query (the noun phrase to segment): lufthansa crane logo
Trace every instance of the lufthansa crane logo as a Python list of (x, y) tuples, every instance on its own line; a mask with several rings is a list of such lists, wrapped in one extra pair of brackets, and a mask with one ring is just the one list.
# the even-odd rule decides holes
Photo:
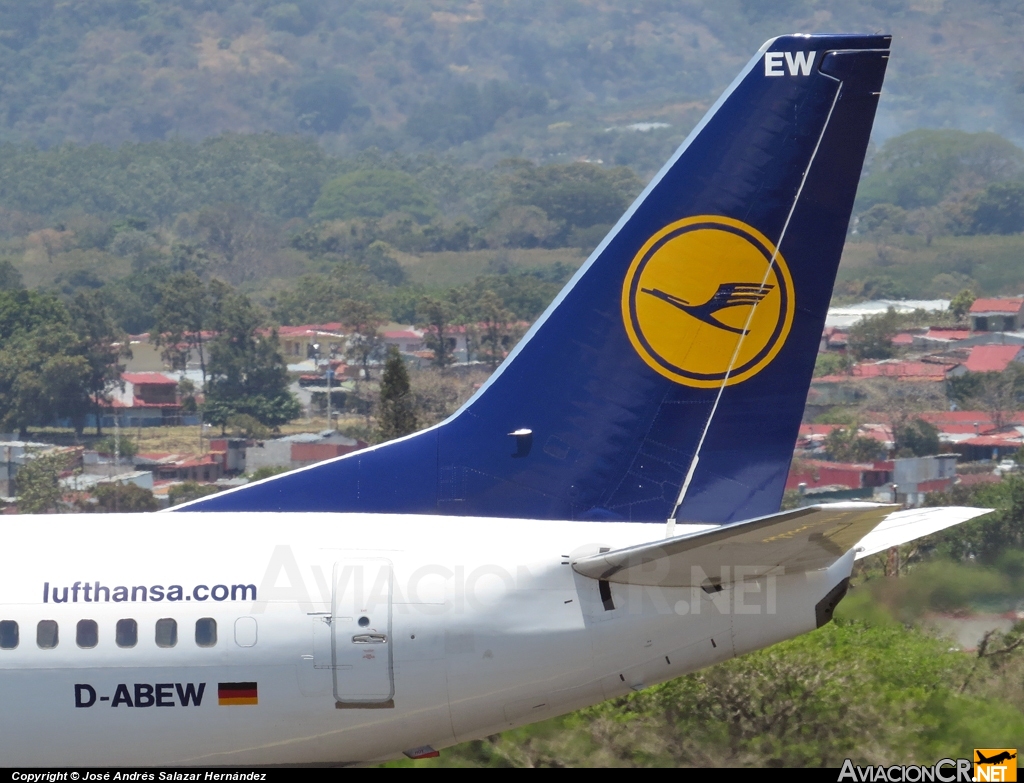
[(766, 237), (741, 221), (718, 216), (696, 216), (670, 224), (649, 239), (631, 263), (622, 292), (622, 314), (630, 341), (643, 360), (660, 374), (684, 385), (708, 389), (738, 383), (753, 377), (773, 360), (784, 344), (791, 328), (795, 308), (792, 279), (785, 261)]

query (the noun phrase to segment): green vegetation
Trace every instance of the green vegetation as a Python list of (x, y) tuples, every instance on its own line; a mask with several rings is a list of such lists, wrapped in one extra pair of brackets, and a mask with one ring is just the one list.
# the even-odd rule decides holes
[(928, 496), (928, 505), (961, 505), (996, 509), (993, 513), (967, 524), (958, 526), (943, 535), (940, 548), (958, 560), (974, 557), (987, 564), (996, 564), (1010, 552), (1024, 550), (1024, 477), (1010, 476), (1000, 483), (964, 487), (958, 484), (948, 493), (936, 493)]
[(259, 424), (276, 427), (298, 417), (301, 406), (288, 389), (287, 368), (280, 352), (277, 333), (258, 335), (263, 320), (246, 296), (231, 294), (225, 298), (220, 316), (220, 333), (210, 344), (210, 377), (205, 390), (204, 420), (224, 428), (233, 422), (247, 424), (252, 418)]
[(81, 294), (66, 306), (52, 295), (21, 291), (0, 291), (0, 427), (26, 434), (29, 424), (44, 425), (59, 419), (68, 419), (77, 432), (82, 432), (86, 415), (95, 412), (110, 381), (118, 377), (123, 366), (117, 363), (125, 354), (123, 341), (102, 299)]
[(884, 444), (875, 439), (858, 435), (856, 424), (848, 427), (835, 429), (826, 437), (826, 451), (833, 460), (840, 462), (869, 463), (886, 458), (887, 454)]
[(408, 373), (403, 360), (396, 349), (392, 347), (389, 351), (381, 379), (378, 420), (379, 436), (382, 441), (391, 440), (414, 432), (418, 429), (414, 404)]
[(137, 445), (134, 438), (126, 434), (121, 434), (117, 436), (108, 435), (98, 440), (93, 444), (92, 448), (100, 454), (108, 456), (114, 456), (116, 452), (123, 458), (129, 459), (135, 456), (138, 451)]
[(985, 185), (993, 181), (1024, 176), (1024, 151), (994, 133), (968, 133), (950, 130), (921, 130), (914, 131), (888, 141), (871, 161), (869, 171), (858, 191), (858, 204), (865, 208), (885, 204), (905, 210), (934, 206), (960, 195), (966, 190)]
[[(26, 3), (7, 0), (0, 4), (0, 141), (57, 148), (68, 142), (111, 145), (177, 138), (196, 140), (231, 131), (303, 133), (343, 153), (370, 146), (411, 151), (453, 149), (467, 160), (513, 156), (569, 161), (582, 157), (635, 166), (646, 175), (654, 171), (761, 42), (782, 30), (887, 30), (900, 42), (900, 60), (893, 59), (881, 112), (886, 125), (903, 130), (919, 127), (976, 126), (1006, 132), (1021, 120), (1017, 67), (992, 41), (1018, 40), (1023, 22), (1013, 3), (923, 5), (906, 0), (797, 0), (768, 4), (737, 0), (637, 4), (618, 0), (595, 5), (572, 1), (503, 3), (438, 0), (412, 5), (388, 0), (211, 1)], [(653, 120), (671, 126), (636, 130), (632, 125)]]
[(413, 176), (403, 171), (365, 169), (346, 173), (326, 183), (312, 209), (311, 217), (317, 220), (324, 220), (360, 218), (380, 218), (391, 213), (400, 212), (413, 216), (423, 223), (437, 212), (429, 194)]
[(876, 626), (859, 620), (840, 619), (815, 632), (661, 685), (569, 715), (454, 747), (435, 760), (392, 762), (396, 766), (535, 767), (612, 766), (621, 767), (696, 766), (840, 766), (847, 756), (861, 764), (932, 763), (945, 756), (969, 757), (976, 742), (989, 737), (1012, 746), (1024, 729), (1018, 686), (1000, 696), (999, 683), (1011, 683), (1024, 669), (1022, 656), (1002, 661), (982, 660), (983, 670), (971, 676), (976, 666), (970, 655), (949, 652), (949, 644), (887, 620)]
[(266, 466), (259, 468), (247, 476), (250, 482), (258, 481), (276, 475), (286, 472), (291, 469), (289, 467), (279, 466)]
[(171, 487), (168, 494), (170, 506), (173, 506), (214, 494), (222, 490), (224, 488), (210, 484), (202, 484), (192, 481), (186, 481), (179, 484), (176, 484)]
[(92, 492), (92, 496), (95, 502), (83, 502), (78, 504), (81, 511), (92, 513), (125, 513), (150, 512), (158, 510), (158, 502), (151, 491), (130, 483), (115, 482), (99, 484)]
[(58, 485), (62, 474), (67, 468), (69, 459), (66, 453), (57, 452), (32, 455), (18, 471), (14, 477), (18, 500), (18, 511), (22, 514), (37, 514), (56, 513), (61, 511), (62, 488)]

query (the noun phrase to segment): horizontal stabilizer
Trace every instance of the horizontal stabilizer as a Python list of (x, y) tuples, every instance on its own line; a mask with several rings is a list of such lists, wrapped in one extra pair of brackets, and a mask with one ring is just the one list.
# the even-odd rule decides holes
[(803, 508), (673, 538), (580, 558), (573, 562), (572, 567), (583, 576), (620, 583), (671, 587), (692, 585), (696, 578), (702, 585), (708, 574), (713, 580), (721, 574), (749, 578), (773, 572), (811, 571), (827, 567), (856, 545), (899, 506), (851, 502)]
[(990, 513), (991, 509), (985, 509), (965, 507), (936, 507), (901, 510), (891, 514), (861, 541), (858, 548), (862, 548), (855, 557), (859, 559), (934, 533), (985, 514)]

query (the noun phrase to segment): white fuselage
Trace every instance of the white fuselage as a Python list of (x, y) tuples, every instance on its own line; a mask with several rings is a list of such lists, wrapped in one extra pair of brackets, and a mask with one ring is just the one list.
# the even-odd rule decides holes
[[(354, 514), (186, 513), (146, 515), (83, 515), (7, 518), (0, 578), (0, 667), (0, 765), (195, 765), (357, 763), (390, 758), (428, 746), (437, 749), (592, 704), (814, 629), (816, 603), (849, 572), (852, 560), (846, 556), (827, 571), (769, 576), (710, 593), (694, 587), (654, 588), (600, 583), (573, 572), (571, 558), (657, 539), (665, 533), (660, 525)], [(10, 647), (15, 622), (18, 646)]]

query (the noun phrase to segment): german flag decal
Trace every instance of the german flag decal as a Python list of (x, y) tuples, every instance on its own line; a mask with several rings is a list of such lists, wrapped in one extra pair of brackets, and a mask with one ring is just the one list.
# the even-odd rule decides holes
[(218, 683), (218, 702), (219, 706), (258, 705), (258, 691), (256, 682), (238, 682), (234, 683)]

